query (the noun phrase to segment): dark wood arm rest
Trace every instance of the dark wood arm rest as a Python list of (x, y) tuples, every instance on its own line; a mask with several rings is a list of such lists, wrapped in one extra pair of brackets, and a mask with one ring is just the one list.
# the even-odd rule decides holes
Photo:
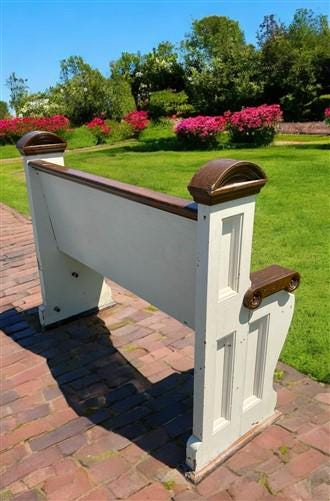
[(284, 290), (291, 292), (295, 290), (299, 286), (300, 280), (300, 275), (298, 272), (276, 265), (272, 265), (268, 267), (258, 271), (251, 273), (250, 277), (251, 279), (251, 286), (245, 294), (243, 302), (244, 306), (249, 309), (255, 309), (259, 306), (264, 298), (279, 291)]

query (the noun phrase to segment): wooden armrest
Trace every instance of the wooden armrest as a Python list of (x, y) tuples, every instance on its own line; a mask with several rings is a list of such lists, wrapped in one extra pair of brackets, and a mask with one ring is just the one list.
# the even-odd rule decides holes
[(251, 273), (250, 277), (251, 279), (251, 286), (245, 294), (243, 302), (244, 306), (250, 309), (255, 309), (259, 306), (264, 298), (279, 291), (284, 290), (292, 292), (299, 286), (300, 280), (300, 275), (298, 272), (276, 265), (272, 265), (256, 272)]

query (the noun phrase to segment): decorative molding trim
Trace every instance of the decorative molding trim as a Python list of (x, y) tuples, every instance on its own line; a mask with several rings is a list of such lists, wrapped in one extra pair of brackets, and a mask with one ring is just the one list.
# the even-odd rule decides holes
[(22, 155), (27, 156), (54, 153), (64, 152), (68, 144), (61, 138), (55, 134), (50, 132), (44, 131), (33, 131), (26, 134), (17, 142), (16, 146)]
[(37, 170), (45, 172), (52, 175), (66, 179), (73, 182), (92, 187), (99, 190), (114, 194), (123, 198), (181, 216), (193, 220), (197, 220), (197, 205), (187, 200), (153, 191), (149, 189), (135, 186), (88, 173), (78, 170), (65, 167), (43, 160), (33, 160), (29, 162), (29, 166)]
[(249, 309), (255, 309), (259, 307), (263, 299), (273, 294), (282, 290), (285, 290), (292, 293), (300, 284), (300, 275), (298, 272), (276, 265), (272, 265), (256, 272), (251, 273), (251, 286), (245, 294), (243, 302), (244, 306)]
[(188, 185), (188, 189), (194, 200), (196, 202), (206, 205), (213, 205), (258, 193), (265, 184), (267, 180), (266, 176), (262, 169), (257, 165), (251, 162), (228, 159), (215, 159), (204, 165), (193, 177)]

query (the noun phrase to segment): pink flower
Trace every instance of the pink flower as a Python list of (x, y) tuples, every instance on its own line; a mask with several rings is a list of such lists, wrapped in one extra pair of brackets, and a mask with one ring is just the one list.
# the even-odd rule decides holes
[(282, 118), (282, 112), (279, 105), (264, 105), (257, 107), (252, 107), (244, 108), (240, 111), (232, 114), (228, 117), (228, 123), (231, 128), (235, 128), (242, 132), (247, 131), (251, 129), (257, 129), (263, 127), (275, 127)]
[(174, 130), (178, 137), (189, 140), (193, 141), (194, 139), (201, 142), (211, 142), (215, 139), (216, 135), (224, 130), (226, 125), (226, 121), (225, 117), (221, 116), (198, 116), (194, 117), (190, 117), (182, 120), (175, 125)]
[(62, 131), (68, 128), (70, 124), (68, 118), (62, 115), (56, 115), (49, 117), (25, 117), (21, 118), (17, 117), (13, 118), (0, 120), (0, 134), (4, 135), (5, 137), (12, 138), (20, 137), (26, 133), (35, 130), (42, 130), (52, 132)]
[(144, 129), (149, 125), (148, 112), (144, 111), (132, 111), (124, 116), (124, 121), (125, 121), (129, 124), (130, 124), (134, 131), (134, 132), (138, 133)]
[(86, 128), (87, 127), (92, 130), (98, 129), (98, 131), (102, 134), (106, 135), (106, 136), (110, 134), (110, 128), (102, 118), (97, 117), (93, 119), (93, 120), (86, 124)]

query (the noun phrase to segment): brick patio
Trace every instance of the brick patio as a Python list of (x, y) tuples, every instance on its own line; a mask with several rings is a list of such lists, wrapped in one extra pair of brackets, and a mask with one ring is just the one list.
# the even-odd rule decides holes
[(100, 501), (114, 499), (194, 501), (199, 499), (252, 501), (271, 499), (324, 501), (330, 499), (328, 454), (330, 449), (329, 414), (330, 395), (327, 388), (283, 364), (278, 365), (284, 376), (276, 385), (278, 389), (278, 408), (283, 414), (276, 422), (213, 472), (195, 488), (180, 474), (185, 455), (185, 443), (191, 432), (193, 367), (193, 332), (139, 298), (112, 283), (116, 306), (93, 316), (83, 318), (43, 333), (38, 328), (36, 307), (41, 301), (31, 222), (5, 206), (1, 206), (2, 279), (1, 284), (2, 299), (0, 312), (1, 344), (1, 425), (0, 500)]

